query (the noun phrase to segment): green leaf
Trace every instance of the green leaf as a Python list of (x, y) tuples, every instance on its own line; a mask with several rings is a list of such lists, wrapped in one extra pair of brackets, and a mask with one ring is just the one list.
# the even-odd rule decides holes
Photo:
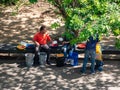
[(39, 1), (37, 0), (29, 0), (29, 2), (34, 4), (35, 3)]
[[(73, 39), (73, 40), (71, 39), (71, 43), (80, 42), (87, 40), (87, 38), (91, 35), (95, 35), (96, 33), (100, 33), (98, 34), (102, 35), (104, 34), (105, 36), (109, 35), (112, 30), (112, 34), (117, 35), (119, 36), (120, 34), (120, 4), (119, 0), (47, 0), (55, 3), (53, 3), (52, 4), (61, 11), (61, 15), (63, 17), (65, 21), (65, 31), (68, 30), (78, 30), (80, 31), (78, 37)], [(66, 32), (68, 33), (67, 36), (71, 38), (71, 35), (69, 33), (71, 32)], [(74, 40), (75, 39), (77, 40)]]
[(116, 40), (115, 45), (117, 49), (120, 49), (120, 39), (116, 38)]
[(54, 22), (56, 23), (51, 24), (51, 28), (53, 29), (57, 29), (59, 26), (60, 28), (60, 26), (59, 22)]
[(113, 30), (114, 35), (116, 36), (120, 35), (120, 30), (118, 29), (114, 29), (116, 30)]

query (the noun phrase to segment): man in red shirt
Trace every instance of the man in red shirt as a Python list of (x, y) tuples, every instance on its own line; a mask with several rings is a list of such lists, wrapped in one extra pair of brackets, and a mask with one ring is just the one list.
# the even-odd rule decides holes
[(50, 65), (49, 57), (50, 51), (50, 49), (48, 45), (48, 42), (51, 42), (52, 40), (48, 33), (47, 34), (46, 25), (45, 27), (44, 25), (40, 27), (40, 31), (35, 34), (33, 38), (33, 40), (36, 46), (36, 51), (40, 51), (39, 50), (43, 51), (47, 53), (47, 58), (46, 63)]

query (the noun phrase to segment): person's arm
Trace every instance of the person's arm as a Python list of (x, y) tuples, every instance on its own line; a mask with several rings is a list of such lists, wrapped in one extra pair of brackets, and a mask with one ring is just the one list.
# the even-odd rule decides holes
[(53, 43), (53, 41), (49, 34), (46, 35), (47, 39), (47, 43), (49, 44)]
[(36, 46), (40, 46), (40, 45), (37, 41), (37, 34), (35, 34), (33, 38), (33, 41)]
[(35, 51), (38, 52), (39, 52), (39, 49), (40, 45), (37, 41), (33, 40), (33, 41), (35, 45)]
[(40, 45), (37, 41), (33, 40), (33, 42), (34, 42), (36, 46), (40, 46)]
[(63, 41), (63, 44), (68, 44), (70, 42), (68, 41)]
[(99, 36), (97, 32), (96, 37), (96, 42), (99, 42)]
[(70, 43), (66, 36), (64, 36), (63, 46), (65, 44), (69, 44)]

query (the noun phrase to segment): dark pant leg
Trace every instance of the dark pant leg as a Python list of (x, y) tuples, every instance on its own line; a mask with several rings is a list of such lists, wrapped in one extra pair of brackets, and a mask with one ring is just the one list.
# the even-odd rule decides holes
[(86, 66), (88, 61), (89, 55), (89, 50), (86, 50), (85, 53), (83, 63), (81, 71), (83, 73), (87, 72), (86, 71)]
[(103, 71), (103, 61), (96, 60), (96, 69), (99, 71)]
[(91, 63), (91, 73), (94, 73), (95, 71), (95, 58), (96, 54), (95, 50), (90, 50)]
[(35, 51), (34, 61), (34, 65), (39, 65), (39, 58), (38, 51)]

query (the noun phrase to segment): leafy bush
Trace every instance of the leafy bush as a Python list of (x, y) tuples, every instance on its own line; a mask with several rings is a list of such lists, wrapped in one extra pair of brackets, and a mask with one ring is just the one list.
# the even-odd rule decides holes
[(0, 4), (9, 5), (14, 5), (20, 0), (0, 0)]
[(30, 3), (35, 3), (39, 0), (29, 0)]
[[(104, 35), (108, 36), (112, 33), (116, 36), (120, 36), (120, 4), (119, 0), (48, 0), (49, 2), (59, 9), (59, 10), (65, 21), (65, 30), (72, 31), (75, 33), (76, 33), (77, 31), (78, 35), (77, 34), (75, 39), (74, 36), (71, 40), (71, 43), (81, 42), (86, 40), (90, 35), (96, 35), (96, 33), (99, 33), (100, 37), (104, 34)], [(68, 37), (72, 37), (68, 34), (70, 32), (67, 32)]]
[(120, 39), (116, 38), (116, 40), (115, 45), (117, 49), (120, 49)]

